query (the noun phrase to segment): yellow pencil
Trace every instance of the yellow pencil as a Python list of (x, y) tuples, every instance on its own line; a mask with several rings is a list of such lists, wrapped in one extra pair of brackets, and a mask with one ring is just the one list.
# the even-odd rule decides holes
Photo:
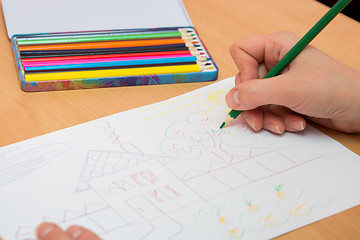
[(114, 69), (104, 70), (76, 71), (68, 72), (36, 73), (38, 74), (25, 74), (25, 82), (40, 81), (65, 80), (74, 79), (104, 78), (113, 77), (132, 76), (147, 75), (170, 74), (182, 73), (197, 72), (213, 68), (208, 66), (204, 66), (201, 62), (197, 64), (186, 65), (166, 66), (155, 67), (135, 68)]

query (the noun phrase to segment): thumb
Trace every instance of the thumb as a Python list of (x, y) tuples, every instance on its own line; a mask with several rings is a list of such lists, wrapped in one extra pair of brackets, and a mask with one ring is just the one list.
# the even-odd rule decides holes
[(291, 106), (291, 97), (288, 90), (289, 88), (289, 82), (282, 76), (284, 75), (280, 75), (272, 78), (262, 79), (255, 79), (247, 81), (242, 82), (229, 91), (226, 96), (226, 102), (229, 108), (236, 110), (247, 110), (254, 109), (260, 106), (270, 104), (282, 105), (287, 107)]

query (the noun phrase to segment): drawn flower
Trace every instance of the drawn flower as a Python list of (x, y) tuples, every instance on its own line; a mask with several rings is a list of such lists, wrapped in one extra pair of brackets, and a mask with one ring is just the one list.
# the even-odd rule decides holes
[(228, 223), (228, 219), (226, 217), (222, 216), (220, 216), (219, 219), (219, 224), (227, 224)]
[(248, 205), (248, 208), (250, 213), (255, 213), (259, 210), (259, 206), (255, 205), (254, 206), (251, 202), (251, 200), (247, 201), (246, 200), (246, 204)]
[(283, 186), (284, 185), (276, 185), (278, 186), (274, 186), (274, 189), (277, 193), (277, 197), (280, 199), (286, 198), (288, 196), (286, 192), (282, 190)]

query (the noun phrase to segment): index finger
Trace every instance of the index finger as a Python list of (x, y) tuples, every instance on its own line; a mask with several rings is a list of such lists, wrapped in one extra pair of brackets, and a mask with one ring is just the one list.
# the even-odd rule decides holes
[(262, 63), (266, 67), (267, 71), (274, 67), (279, 60), (286, 54), (297, 41), (299, 39), (296, 35), (292, 33), (287, 31), (272, 33), (271, 34), (256, 36), (245, 38), (234, 43), (230, 48), (230, 53), (237, 67), (240, 72), (241, 81), (244, 81), (252, 79), (259, 79), (259, 67)]

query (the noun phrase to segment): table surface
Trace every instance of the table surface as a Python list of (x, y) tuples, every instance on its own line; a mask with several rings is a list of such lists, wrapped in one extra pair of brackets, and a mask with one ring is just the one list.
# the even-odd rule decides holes
[[(110, 88), (27, 93), (20, 90), (15, 62), (10, 41), (7, 34), (2, 11), (0, 11), (0, 99), (0, 147), (112, 114), (167, 99), (210, 84), (212, 82)], [(314, 0), (291, 1), (287, 0), (228, 0), (224, 1), (214, 0), (183, 0), (185, 6), (196, 29), (220, 69), (218, 80), (236, 75), (237, 70), (229, 54), (229, 48), (232, 43), (239, 39), (249, 36), (285, 30), (290, 30), (302, 37), (329, 8)], [(351, 67), (360, 70), (360, 23), (343, 15), (338, 15), (312, 43), (327, 54)], [(360, 236), (360, 205), (281, 236), (277, 239), (354, 239)], [(360, 156), (360, 134), (345, 134), (331, 130), (312, 124), (321, 131), (341, 143)]]

